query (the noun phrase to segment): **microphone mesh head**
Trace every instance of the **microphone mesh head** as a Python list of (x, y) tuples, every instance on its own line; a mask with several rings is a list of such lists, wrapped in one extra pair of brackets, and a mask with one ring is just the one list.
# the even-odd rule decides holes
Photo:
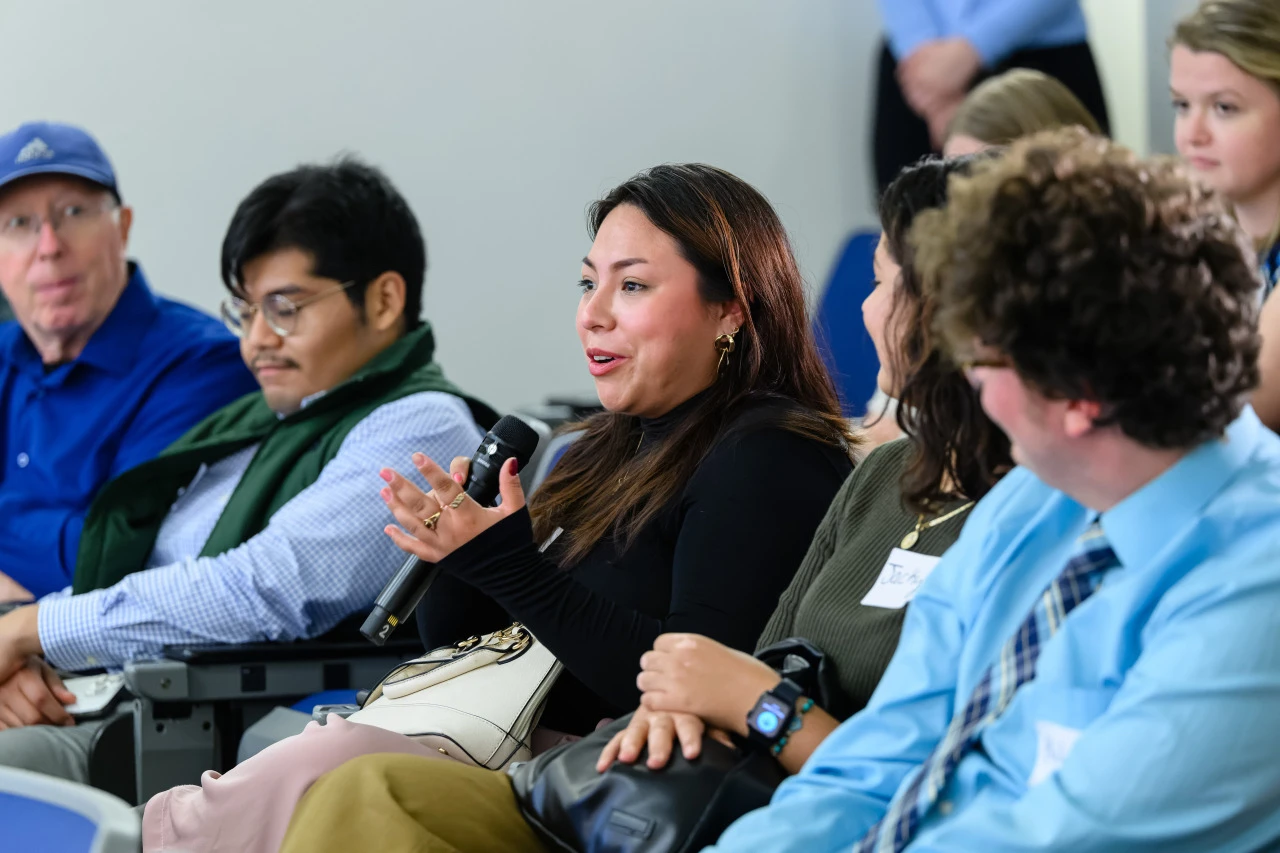
[(536, 449), (539, 443), (539, 436), (530, 426), (517, 416), (507, 415), (500, 419), (490, 431), (495, 436), (515, 449), (515, 456), (519, 464), (523, 468)]

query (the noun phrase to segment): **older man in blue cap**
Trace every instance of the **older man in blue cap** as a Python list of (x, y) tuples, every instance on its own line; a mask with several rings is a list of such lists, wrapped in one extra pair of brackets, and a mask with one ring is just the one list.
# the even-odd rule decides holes
[(70, 583), (85, 512), (101, 486), (122, 472), (149, 459), (207, 415), (257, 387), (241, 359), (237, 340), (215, 318), (152, 293), (140, 267), (126, 256), (134, 212), (122, 203), (114, 170), (98, 143), (85, 131), (65, 124), (27, 123), (0, 138), (0, 287), (17, 321), (0, 324), (0, 601), (25, 600), (64, 588)]

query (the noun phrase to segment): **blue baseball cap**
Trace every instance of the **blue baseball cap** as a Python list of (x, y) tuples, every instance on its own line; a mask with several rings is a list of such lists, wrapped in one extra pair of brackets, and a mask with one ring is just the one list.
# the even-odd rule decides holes
[(92, 136), (82, 129), (66, 124), (47, 122), (29, 122), (0, 137), (0, 187), (29, 176), (41, 174), (62, 174), (80, 177), (102, 186), (110, 191), (119, 202), (120, 196), (114, 170), (105, 153)]

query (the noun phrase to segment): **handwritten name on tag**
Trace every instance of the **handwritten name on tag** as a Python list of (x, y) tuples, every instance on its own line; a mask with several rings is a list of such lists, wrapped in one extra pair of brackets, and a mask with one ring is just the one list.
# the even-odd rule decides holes
[(1045, 721), (1035, 722), (1038, 738), (1037, 757), (1028, 782), (1029, 787), (1037, 786), (1059, 770), (1074, 747), (1081, 734), (1080, 730)]
[(920, 585), (936, 566), (940, 558), (916, 553), (899, 548), (894, 548), (875, 583), (861, 603), (867, 606), (895, 609), (904, 608), (915, 595)]

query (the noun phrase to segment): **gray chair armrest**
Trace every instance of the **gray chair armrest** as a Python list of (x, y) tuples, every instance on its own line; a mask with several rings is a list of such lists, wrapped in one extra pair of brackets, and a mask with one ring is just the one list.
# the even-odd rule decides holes
[[(236, 748), (245, 730), (272, 710), (320, 691), (374, 687), (395, 666), (422, 653), (421, 644), (413, 637), (405, 637), (381, 647), (360, 641), (322, 639), (296, 643), (177, 647), (166, 649), (162, 659), (128, 662), (124, 668), (125, 682), (133, 697), (131, 719), (137, 802), (143, 802), (159, 791), (183, 784), (196, 784), (204, 770), (225, 771), (236, 763)], [(114, 782), (94, 782), (110, 789), (118, 789)]]

